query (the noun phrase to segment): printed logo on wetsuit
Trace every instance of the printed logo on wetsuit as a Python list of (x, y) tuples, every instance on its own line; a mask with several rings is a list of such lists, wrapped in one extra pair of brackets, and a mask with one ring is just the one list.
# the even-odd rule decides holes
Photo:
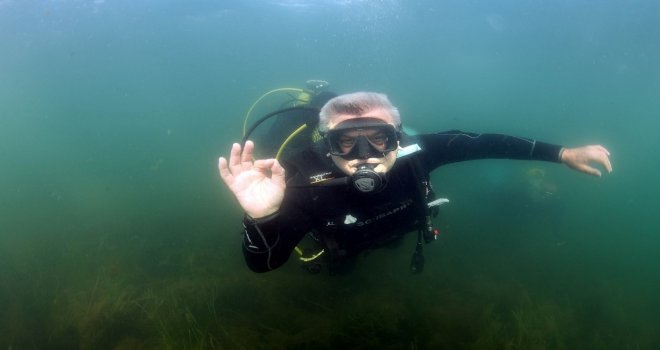
[[(354, 217), (349, 214), (343, 224), (353, 224), (359, 227), (372, 224), (380, 220), (400, 212), (410, 207), (413, 203), (413, 199), (408, 199), (402, 202), (401, 202), (399, 206), (385, 212), (383, 212), (373, 217), (360, 221), (356, 221)], [(350, 218), (353, 220), (348, 220), (350, 215)]]
[(313, 175), (309, 177), (310, 181), (310, 184), (314, 184), (332, 179), (334, 178), (331, 172), (328, 172), (324, 173)]

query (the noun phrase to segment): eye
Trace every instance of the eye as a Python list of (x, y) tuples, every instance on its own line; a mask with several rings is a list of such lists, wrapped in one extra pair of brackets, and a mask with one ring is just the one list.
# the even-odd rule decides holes
[(348, 148), (353, 147), (356, 142), (356, 139), (352, 137), (342, 136), (339, 140), (339, 145), (344, 148)]
[(388, 138), (385, 134), (381, 133), (379, 133), (370, 137), (369, 139), (373, 144), (378, 146), (382, 146), (386, 144), (388, 140)]

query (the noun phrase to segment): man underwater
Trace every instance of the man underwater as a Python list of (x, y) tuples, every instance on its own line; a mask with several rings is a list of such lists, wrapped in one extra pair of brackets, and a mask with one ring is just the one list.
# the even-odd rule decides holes
[(229, 160), (219, 157), (219, 171), (222, 179), (235, 196), (246, 214), (244, 220), (243, 251), (248, 268), (256, 272), (266, 272), (282, 266), (302, 239), (309, 233), (322, 246), (327, 265), (331, 271), (345, 264), (362, 251), (387, 244), (412, 231), (418, 231), (418, 243), (411, 265), (411, 272), (420, 272), (424, 266), (421, 248), (422, 237), (428, 243), (433, 235), (432, 218), (440, 200), (435, 197), (429, 181), (431, 171), (442, 165), (469, 160), (496, 158), (545, 161), (565, 164), (574, 170), (600, 177), (602, 172), (589, 164), (600, 164), (609, 174), (612, 170), (608, 150), (599, 145), (568, 148), (535, 140), (498, 134), (480, 134), (452, 131), (411, 136), (402, 132), (400, 114), (383, 93), (359, 92), (333, 97), (321, 108), (318, 125), (322, 140), (280, 163), (277, 159), (253, 159), (254, 143), (248, 140), (243, 147), (236, 143), (232, 145)]

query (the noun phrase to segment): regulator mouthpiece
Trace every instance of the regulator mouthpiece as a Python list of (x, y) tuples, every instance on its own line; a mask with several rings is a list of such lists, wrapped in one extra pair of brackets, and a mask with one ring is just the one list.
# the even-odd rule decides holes
[(363, 193), (370, 193), (380, 191), (385, 185), (386, 181), (385, 174), (376, 172), (374, 169), (377, 164), (363, 164), (358, 167), (356, 172), (351, 176), (351, 181), (354, 188)]

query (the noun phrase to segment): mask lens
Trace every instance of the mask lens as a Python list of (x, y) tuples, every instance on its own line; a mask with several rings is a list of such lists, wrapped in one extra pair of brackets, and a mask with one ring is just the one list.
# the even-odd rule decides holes
[(326, 138), (327, 138), (331, 154), (344, 157), (350, 156), (350, 159), (373, 157), (382, 157), (387, 153), (396, 149), (398, 145), (398, 135), (396, 129), (391, 125), (382, 123), (379, 125), (370, 125), (362, 127), (348, 128), (328, 131)]

